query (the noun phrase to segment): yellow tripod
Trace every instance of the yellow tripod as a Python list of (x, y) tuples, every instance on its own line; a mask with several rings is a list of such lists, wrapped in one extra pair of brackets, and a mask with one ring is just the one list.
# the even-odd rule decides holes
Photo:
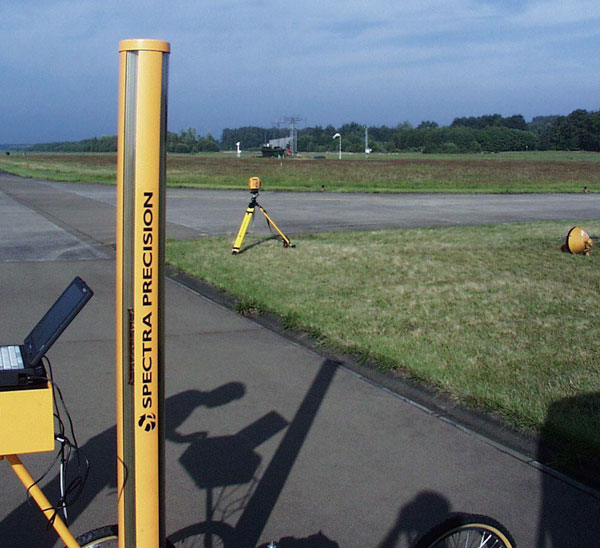
[(248, 183), (251, 193), (251, 200), (246, 210), (238, 233), (233, 245), (232, 252), (235, 255), (240, 253), (241, 247), (247, 231), (255, 212), (257, 206), (264, 216), (269, 226), (274, 228), (283, 242), (283, 247), (295, 247), (284, 233), (279, 229), (275, 223), (269, 216), (266, 211), (257, 201), (258, 193), (260, 188), (261, 182), (258, 177), (251, 177)]

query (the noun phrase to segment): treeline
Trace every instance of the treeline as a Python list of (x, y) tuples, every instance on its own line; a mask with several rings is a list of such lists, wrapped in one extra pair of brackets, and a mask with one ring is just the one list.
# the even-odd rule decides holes
[(86, 139), (81, 141), (60, 142), (36, 144), (29, 147), (25, 150), (37, 152), (116, 152), (117, 148), (117, 136), (104, 136), (99, 138)]
[(170, 132), (167, 133), (167, 152), (184, 153), (211, 152), (218, 152), (220, 148), (218, 143), (209, 132), (206, 137), (200, 137), (194, 128), (189, 128), (186, 130), (182, 130), (178, 133)]
[[(444, 153), (519, 151), (534, 150), (573, 150), (600, 151), (600, 111), (588, 111), (579, 109), (566, 116), (536, 116), (528, 123), (521, 114), (505, 117), (498, 114), (457, 118), (449, 126), (441, 127), (434, 121), (424, 121), (415, 127), (407, 121), (393, 127), (368, 127), (368, 146), (374, 152), (403, 152)], [(221, 150), (235, 150), (238, 141), (243, 150), (259, 150), (268, 140), (288, 136), (288, 129), (252, 126), (223, 130), (220, 143), (208, 133), (205, 137), (199, 136), (193, 127), (178, 133), (167, 132), (167, 151), (178, 153), (214, 152)], [(337, 128), (331, 125), (298, 129), (297, 144), (298, 152), (325, 152), (337, 150), (338, 142), (332, 136), (339, 132), (342, 137), (342, 149), (347, 152), (365, 152), (365, 127), (357, 123), (350, 123)], [(58, 152), (114, 152), (117, 148), (117, 136), (109, 136), (74, 142), (49, 143), (30, 146), (27, 150)]]
[[(536, 116), (528, 123), (521, 114), (505, 117), (498, 114), (470, 117), (455, 118), (450, 126), (440, 127), (434, 121), (423, 121), (415, 128), (408, 121), (393, 127), (368, 127), (368, 143), (373, 152), (406, 152), (441, 153), (522, 151), (531, 150), (575, 150), (600, 151), (600, 111), (592, 112), (577, 110), (566, 116)], [(337, 150), (338, 142), (333, 140), (333, 135), (339, 132), (342, 136), (342, 149), (348, 152), (365, 152), (365, 127), (355, 122), (336, 128), (330, 125), (324, 127), (320, 126), (298, 129), (298, 152), (325, 152)], [(236, 129), (224, 129), (221, 144), (221, 150), (233, 150), (238, 140), (243, 149), (258, 149), (270, 139), (289, 135), (289, 131), (276, 128), (245, 127)]]
[[(117, 152), (117, 136), (104, 136), (99, 138), (86, 139), (81, 141), (73, 142), (62, 142), (39, 144), (29, 146), (26, 150), (37, 152), (75, 152), (84, 153)], [(208, 133), (206, 137), (199, 136), (194, 128), (189, 128), (186, 130), (182, 130), (178, 133), (171, 132), (167, 132), (167, 152), (184, 153), (207, 152), (215, 152), (220, 150), (218, 142)]]
[[(436, 123), (427, 121), (415, 128), (410, 123), (405, 122), (393, 128), (384, 126), (378, 127), (368, 127), (368, 146), (374, 152), (414, 152), (435, 153), (470, 152), (494, 152), (520, 150), (534, 150), (539, 148), (540, 138), (532, 131), (509, 128), (501, 125), (485, 126), (481, 129), (458, 125), (447, 127), (438, 127)], [(350, 123), (337, 128), (330, 125), (325, 127), (317, 126), (298, 130), (297, 148), (299, 152), (329, 152), (337, 150), (339, 143), (333, 140), (333, 134), (340, 133), (342, 137), (342, 149), (347, 152), (365, 152), (365, 127), (356, 123)], [(268, 139), (289, 135), (289, 132), (253, 127), (235, 129), (227, 129), (223, 131), (222, 149), (229, 150), (235, 148), (235, 142), (240, 141), (243, 149), (259, 149)]]

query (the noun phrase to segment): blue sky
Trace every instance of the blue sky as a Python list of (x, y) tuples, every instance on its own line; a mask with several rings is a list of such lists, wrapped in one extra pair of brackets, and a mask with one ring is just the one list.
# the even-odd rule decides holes
[(454, 117), (499, 113), (504, 115), (523, 114), (528, 120), (534, 115), (567, 114), (577, 108), (600, 110), (600, 3), (596, 0), (497, 0), (315, 1), (296, 2), (215, 0), (132, 1), (128, 0), (0, 0), (0, 143), (26, 143), (71, 140), (116, 134), (118, 81), (118, 41), (130, 38), (154, 38), (171, 42), (169, 78), (169, 130), (176, 131), (190, 126), (219, 138), (223, 128), (250, 125), (269, 126), (286, 115), (299, 115), (307, 120), (299, 127), (352, 122), (393, 126), (406, 120), (416, 124), (425, 119), (448, 125)]

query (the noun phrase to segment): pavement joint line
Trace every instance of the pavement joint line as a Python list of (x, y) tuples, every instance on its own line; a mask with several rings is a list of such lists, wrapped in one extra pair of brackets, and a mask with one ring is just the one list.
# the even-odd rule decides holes
[(103, 251), (110, 248), (112, 242), (102, 242), (59, 219), (47, 211), (36, 206), (11, 192), (5, 188), (2, 188), (1, 191), (12, 199), (31, 210), (37, 213), (60, 228), (64, 230), (79, 239), (86, 244), (95, 248), (102, 247)]
[(251, 333), (259, 330), (261, 326), (256, 324), (256, 327), (253, 327), (241, 329), (215, 330), (207, 331), (194, 331), (186, 332), (180, 331), (175, 334), (171, 334), (167, 333), (164, 335), (167, 337), (186, 337), (193, 336), (202, 337), (212, 335), (227, 333), (243, 334), (244, 333)]

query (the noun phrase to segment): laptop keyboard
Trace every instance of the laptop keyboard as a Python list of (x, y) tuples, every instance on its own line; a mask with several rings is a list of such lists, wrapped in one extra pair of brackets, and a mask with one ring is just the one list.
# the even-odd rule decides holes
[(4, 370), (8, 370), (23, 369), (24, 366), (19, 346), (14, 345), (12, 346), (4, 346), (0, 347), (0, 371)]

